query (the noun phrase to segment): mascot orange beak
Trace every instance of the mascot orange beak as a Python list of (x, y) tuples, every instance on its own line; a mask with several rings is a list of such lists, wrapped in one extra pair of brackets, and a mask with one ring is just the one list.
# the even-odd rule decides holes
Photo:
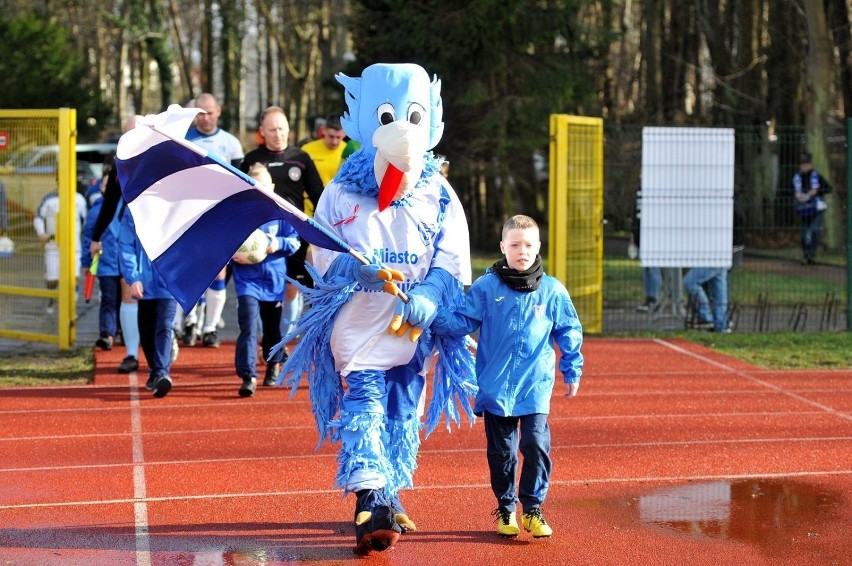
[(389, 163), (387, 169), (379, 187), (378, 198), (378, 207), (379, 211), (384, 210), (395, 198), (402, 182), (403, 176), (403, 172), (392, 164)]

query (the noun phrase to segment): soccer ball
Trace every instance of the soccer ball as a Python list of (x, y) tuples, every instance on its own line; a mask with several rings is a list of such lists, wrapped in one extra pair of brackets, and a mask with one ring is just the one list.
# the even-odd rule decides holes
[(248, 265), (249, 264), (256, 264), (261, 262), (267, 257), (267, 248), (269, 244), (268, 236), (260, 230), (256, 229), (249, 236), (246, 240), (235, 253), (233, 258), (236, 263)]

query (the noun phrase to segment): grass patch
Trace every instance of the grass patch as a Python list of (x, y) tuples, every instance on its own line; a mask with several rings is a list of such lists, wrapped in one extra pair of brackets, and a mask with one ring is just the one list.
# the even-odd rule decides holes
[(759, 294), (769, 291), (773, 301), (782, 304), (796, 304), (804, 297), (808, 297), (812, 303), (820, 303), (827, 294), (832, 294), (842, 303), (845, 292), (843, 285), (829, 282), (809, 277), (806, 272), (798, 275), (783, 275), (744, 269), (733, 269), (730, 276), (731, 300), (735, 302), (749, 304), (757, 304)]
[(94, 375), (94, 356), (92, 347), (79, 347), (65, 351), (51, 351), (3, 356), (0, 365), (0, 387), (20, 386), (72, 385), (93, 383)]
[[(782, 259), (797, 262), (802, 258), (802, 251), (800, 247), (774, 248), (776, 249), (762, 248), (754, 248), (748, 247), (745, 252), (760, 257)], [(819, 250), (816, 260), (820, 263), (842, 267), (846, 265), (846, 259), (845, 254), (841, 251), (833, 251)]]
[(753, 365), (769, 369), (852, 369), (852, 332), (838, 332), (800, 333), (792, 332), (719, 334), (695, 332), (677, 332), (660, 338), (676, 336), (705, 346)]
[[(838, 302), (838, 308), (842, 311), (844, 307), (845, 288), (842, 284), (825, 281), (813, 277), (805, 270), (798, 273), (781, 274), (739, 267), (730, 271), (730, 302), (742, 304), (757, 304), (760, 294), (769, 294), (774, 304), (796, 305), (805, 296), (811, 304), (820, 304), (828, 294), (833, 294)], [(640, 301), (645, 295), (642, 283), (642, 268), (638, 261), (619, 256), (605, 255), (604, 260), (603, 276), (604, 302)]]

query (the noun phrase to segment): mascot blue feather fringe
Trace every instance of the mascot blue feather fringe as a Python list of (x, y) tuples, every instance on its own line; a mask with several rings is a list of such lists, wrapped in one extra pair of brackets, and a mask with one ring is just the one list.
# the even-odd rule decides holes
[(436, 358), (431, 400), (425, 414), (427, 436), (444, 416), (447, 426), (460, 423), (462, 412), (474, 423), (470, 399), (476, 392), (473, 356), (466, 340), (437, 335), (429, 329), (438, 305), (457, 306), (471, 277), (468, 227), (460, 201), (446, 179), (439, 174), (441, 162), (431, 153), (443, 133), (440, 81), (431, 79), (424, 69), (414, 64), (376, 64), (365, 69), (361, 77), (335, 76), (344, 87), (348, 111), (341, 120), (347, 135), (361, 143), (361, 150), (349, 158), (325, 190), (315, 210), (315, 219), (374, 263), (362, 266), (349, 255), (318, 248), (313, 251), (315, 289), (301, 289), (311, 307), (280, 346), (297, 335), (303, 336), (283, 367), (280, 379), (295, 390), (303, 373), (308, 376), (311, 401), (322, 441), (340, 441), (336, 484), (345, 494), (355, 492), (356, 553), (363, 554), (391, 547), (403, 532), (416, 529), (401, 505), (399, 489), (412, 487), (420, 441), (421, 402), (425, 392), (425, 375)]

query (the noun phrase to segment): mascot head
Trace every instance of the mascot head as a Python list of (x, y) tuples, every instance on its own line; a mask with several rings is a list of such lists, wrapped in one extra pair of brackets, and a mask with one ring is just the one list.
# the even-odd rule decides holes
[(379, 187), (379, 206), (380, 210), (415, 186), (423, 170), (425, 153), (440, 142), (443, 130), (440, 82), (436, 77), (431, 80), (423, 68), (414, 64), (376, 64), (366, 68), (359, 79), (340, 74), (335, 77), (345, 88), (345, 98), (348, 109), (341, 122), (347, 135), (361, 143), (363, 150), (374, 156), (374, 170)]

